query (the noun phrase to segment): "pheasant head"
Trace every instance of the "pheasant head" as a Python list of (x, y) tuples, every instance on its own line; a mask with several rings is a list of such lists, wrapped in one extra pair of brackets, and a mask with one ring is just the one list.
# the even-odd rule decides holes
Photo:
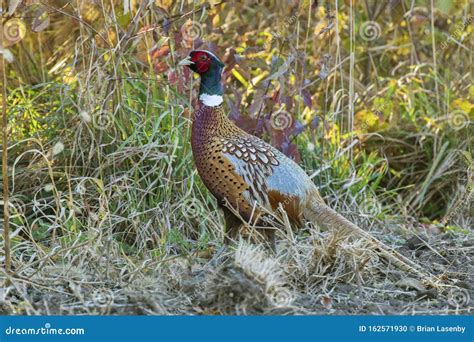
[(199, 98), (203, 104), (213, 107), (222, 104), (223, 100), (223, 94), (224, 90), (222, 85), (221, 78), (224, 67), (224, 63), (216, 56), (212, 53), (206, 50), (194, 50), (190, 52), (189, 56), (180, 62), (180, 65), (188, 66), (191, 70), (200, 75), (201, 79), (199, 94)]

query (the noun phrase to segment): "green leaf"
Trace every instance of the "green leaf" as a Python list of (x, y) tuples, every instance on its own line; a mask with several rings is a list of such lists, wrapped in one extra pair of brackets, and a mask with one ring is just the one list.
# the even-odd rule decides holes
[(131, 21), (131, 14), (129, 11), (128, 13), (120, 15), (117, 16), (117, 21), (122, 28), (126, 28), (129, 24)]
[(436, 3), (435, 7), (436, 7), (445, 13), (449, 13), (453, 6), (453, 1), (451, 0), (437, 0)]

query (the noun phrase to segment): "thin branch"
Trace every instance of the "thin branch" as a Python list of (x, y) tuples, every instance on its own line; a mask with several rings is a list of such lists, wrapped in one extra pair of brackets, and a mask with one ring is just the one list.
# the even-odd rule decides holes
[[(8, 163), (8, 145), (7, 147), (8, 140), (7, 136), (8, 132), (7, 111), (7, 99), (6, 88), (7, 80), (5, 66), (5, 61), (4, 38), (3, 34), (0, 34), (0, 47), (2, 50), (2, 56), (0, 59), (0, 71), (2, 75), (1, 89), (2, 103), (2, 165), (3, 187), (3, 203), (4, 207), (3, 230), (4, 250), (5, 256), (5, 270), (7, 274), (11, 274), (10, 234), (9, 217), (9, 183), (7, 163)], [(0, 32), (3, 32), (3, 21), (0, 20)]]
[(432, 47), (433, 63), (435, 86), (436, 94), (437, 108), (441, 108), (440, 105), (439, 91), (438, 78), (437, 66), (436, 51), (435, 30), (435, 20), (434, 16), (435, 16), (433, 0), (430, 1), (431, 13), (431, 29)]

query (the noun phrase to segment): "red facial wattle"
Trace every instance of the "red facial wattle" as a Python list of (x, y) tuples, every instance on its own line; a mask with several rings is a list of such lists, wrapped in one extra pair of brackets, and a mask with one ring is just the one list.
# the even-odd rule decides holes
[(197, 65), (197, 70), (199, 73), (203, 73), (207, 71), (208, 71), (209, 67), (209, 62), (205, 63), (207, 62), (198, 62)]
[(191, 58), (192, 62), (194, 62), (196, 69), (197, 73), (203, 73), (208, 71), (211, 63), (211, 60), (208, 55), (204, 52), (196, 52)]

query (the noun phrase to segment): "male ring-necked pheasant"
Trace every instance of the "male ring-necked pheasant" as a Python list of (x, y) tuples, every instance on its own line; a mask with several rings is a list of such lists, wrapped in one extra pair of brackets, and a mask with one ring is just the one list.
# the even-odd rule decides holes
[[(191, 144), (197, 170), (205, 185), (216, 198), (224, 213), (226, 224), (226, 238), (227, 242), (237, 234), (243, 221), (226, 206), (231, 206), (245, 221), (265, 226), (261, 219), (261, 213), (266, 211), (275, 212), (281, 205), (294, 225), (300, 227), (304, 219), (312, 220), (323, 226), (333, 225), (353, 228), (353, 224), (325, 205), (315, 185), (303, 170), (292, 160), (275, 148), (258, 138), (245, 132), (234, 124), (228, 117), (222, 106), (224, 89), (221, 79), (224, 64), (211, 52), (204, 50), (195, 50), (179, 64), (186, 65), (193, 71), (199, 74), (201, 78), (198, 107), (193, 114)], [(273, 229), (263, 229), (264, 234), (273, 240)]]
[[(221, 79), (224, 64), (211, 52), (204, 50), (194, 50), (179, 65), (185, 65), (200, 75), (199, 104), (193, 115), (191, 143), (193, 155), (198, 172), (205, 185), (218, 201), (224, 213), (226, 224), (226, 243), (236, 236), (243, 222), (234, 212), (236, 212), (247, 222), (265, 226), (261, 214), (265, 212), (276, 212), (280, 205), (285, 210), (289, 218), (296, 227), (300, 226), (305, 219), (327, 228), (338, 228), (347, 229), (369, 239), (384, 251), (391, 250), (390, 259), (394, 260), (394, 252), (398, 261), (413, 270), (417, 265), (397, 253), (333, 210), (325, 204), (313, 182), (297, 164), (275, 148), (256, 137), (247, 133), (235, 125), (227, 116), (222, 106), (224, 89)], [(264, 234), (270, 239), (274, 248), (274, 229), (263, 229)], [(227, 206), (231, 206), (234, 210), (230, 210)]]

